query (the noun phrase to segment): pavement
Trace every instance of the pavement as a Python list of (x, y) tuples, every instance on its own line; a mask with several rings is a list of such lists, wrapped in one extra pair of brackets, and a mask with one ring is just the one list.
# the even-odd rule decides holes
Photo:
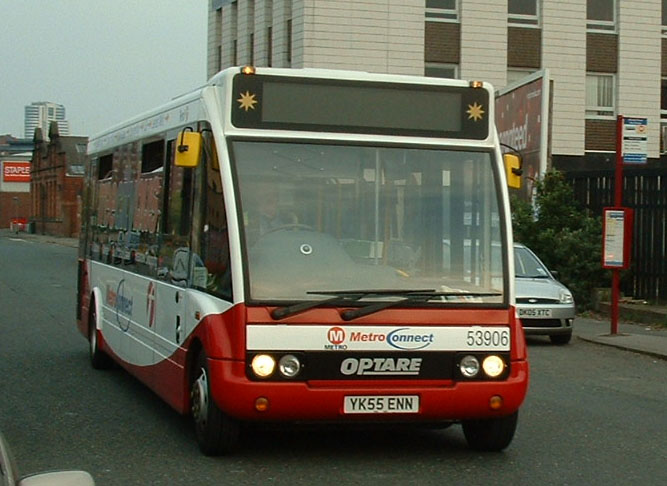
[[(613, 347), (650, 356), (661, 359), (667, 360), (667, 306), (653, 306), (646, 304), (633, 304), (619, 303), (619, 309), (620, 317), (616, 334), (611, 334), (611, 326), (608, 308), (608, 304), (601, 306), (602, 312), (579, 315), (575, 318), (573, 335), (578, 339), (600, 345)], [(8, 238), (29, 241), (37, 241), (48, 244), (55, 244), (77, 248), (79, 239), (27, 233), (23, 232), (15, 233), (6, 228), (0, 230), (0, 238)]]

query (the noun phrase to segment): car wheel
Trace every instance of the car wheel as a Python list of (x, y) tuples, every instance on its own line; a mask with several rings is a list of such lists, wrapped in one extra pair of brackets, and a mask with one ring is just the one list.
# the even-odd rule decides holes
[(212, 399), (208, 365), (205, 352), (201, 351), (197, 359), (195, 372), (191, 387), (191, 411), (194, 423), (197, 442), (201, 451), (206, 455), (213, 456), (231, 452), (237, 445), (240, 433), (240, 426), (238, 422), (221, 411)]
[(571, 339), (572, 335), (572, 333), (571, 332), (566, 334), (552, 335), (550, 337), (552, 344), (557, 345), (564, 345), (569, 343)]
[(500, 451), (506, 448), (512, 440), (515, 432), (518, 418), (518, 411), (513, 414), (505, 417), (498, 418), (464, 421), (462, 424), (464, 434), (470, 448), (479, 451)]
[(91, 366), (95, 369), (107, 369), (111, 367), (112, 362), (109, 356), (99, 348), (97, 325), (97, 319), (95, 301), (91, 298), (91, 307), (88, 328), (89, 350), (89, 355)]

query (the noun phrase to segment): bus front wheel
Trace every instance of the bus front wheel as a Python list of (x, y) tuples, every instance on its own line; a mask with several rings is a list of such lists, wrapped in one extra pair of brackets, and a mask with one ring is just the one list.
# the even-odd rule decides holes
[(206, 455), (213, 456), (231, 452), (238, 444), (240, 424), (220, 410), (212, 398), (209, 377), (209, 370), (206, 357), (203, 349), (199, 354), (191, 387), (191, 410), (194, 422), (197, 442), (201, 451)]
[(513, 414), (505, 417), (488, 419), (472, 420), (462, 422), (463, 431), (468, 444), (473, 449), (479, 451), (500, 451), (506, 448), (512, 440), (515, 432), (518, 418), (518, 411)]
[(89, 355), (91, 366), (95, 369), (106, 369), (110, 368), (112, 364), (111, 359), (106, 353), (99, 348), (97, 325), (97, 318), (95, 301), (91, 298), (90, 316), (88, 326), (89, 350)]

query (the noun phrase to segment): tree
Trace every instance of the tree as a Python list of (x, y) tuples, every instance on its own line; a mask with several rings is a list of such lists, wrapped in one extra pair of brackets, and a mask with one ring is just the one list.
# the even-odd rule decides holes
[(514, 240), (530, 247), (551, 270), (558, 270), (559, 280), (573, 292), (576, 304), (580, 310), (590, 308), (592, 304), (593, 288), (604, 286), (607, 279), (607, 272), (601, 268), (602, 235), (601, 220), (590, 215), (588, 211), (578, 205), (575, 199), (573, 190), (560, 172), (554, 170), (546, 173), (543, 179), (537, 181), (536, 188), (535, 206), (514, 196), (511, 201)]

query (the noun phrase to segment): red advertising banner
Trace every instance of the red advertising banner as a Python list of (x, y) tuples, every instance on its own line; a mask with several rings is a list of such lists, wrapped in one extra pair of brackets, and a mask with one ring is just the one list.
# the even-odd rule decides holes
[(546, 160), (542, 160), (546, 154), (545, 145), (549, 142), (545, 139), (544, 124), (548, 122), (548, 113), (545, 113), (545, 99), (547, 95), (548, 79), (538, 75), (527, 78), (527, 83), (509, 89), (505, 89), (497, 93), (496, 100), (496, 122), (499, 134), (500, 142), (510, 147), (521, 155), (523, 172), (521, 189), (517, 192), (527, 200), (531, 199), (535, 181), (539, 178), (546, 165)]
[(30, 162), (17, 162), (5, 161), (3, 164), (3, 182), (30, 182)]

